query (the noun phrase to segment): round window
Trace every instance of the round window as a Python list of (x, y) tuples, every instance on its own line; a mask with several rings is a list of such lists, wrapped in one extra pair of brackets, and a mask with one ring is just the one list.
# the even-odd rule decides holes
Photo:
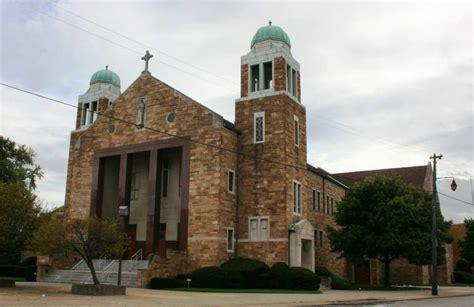
[(114, 133), (116, 130), (116, 126), (113, 122), (113, 124), (110, 124), (108, 127), (108, 132), (110, 133)]
[(175, 113), (173, 112), (172, 112), (168, 114), (167, 117), (167, 122), (169, 123), (173, 123), (175, 121), (176, 117)]

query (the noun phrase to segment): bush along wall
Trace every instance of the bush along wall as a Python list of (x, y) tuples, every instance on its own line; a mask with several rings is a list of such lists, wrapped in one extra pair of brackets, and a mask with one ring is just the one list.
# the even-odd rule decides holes
[(300, 267), (290, 267), (285, 263), (277, 263), (270, 268), (263, 262), (251, 259), (241, 258), (237, 258), (224, 262), (220, 267), (216, 266), (202, 267), (190, 273), (180, 274), (175, 278), (153, 278), (150, 283), (150, 289), (165, 289), (187, 287), (186, 279), (191, 278), (190, 288), (207, 288), (248, 289), (264, 288), (271, 289), (305, 290), (314, 291), (318, 290), (320, 286), (320, 277), (310, 270)]

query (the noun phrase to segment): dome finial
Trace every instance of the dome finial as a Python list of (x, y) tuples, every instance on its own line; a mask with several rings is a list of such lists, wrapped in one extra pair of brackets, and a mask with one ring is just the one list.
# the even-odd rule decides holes
[(272, 25), (272, 21), (270, 19), (268, 23), (269, 23), (269, 27), (270, 26)]
[(108, 65), (107, 66), (106, 64), (105, 69), (108, 70)]

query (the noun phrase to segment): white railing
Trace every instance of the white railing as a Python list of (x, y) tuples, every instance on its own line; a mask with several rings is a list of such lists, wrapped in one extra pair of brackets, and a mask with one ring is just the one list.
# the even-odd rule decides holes
[(72, 267), (71, 270), (73, 270), (77, 269), (80, 265), (84, 263), (84, 259), (82, 259)]
[(129, 269), (130, 271), (134, 269), (143, 258), (143, 250), (141, 249), (140, 248), (137, 252), (130, 257), (130, 262)]

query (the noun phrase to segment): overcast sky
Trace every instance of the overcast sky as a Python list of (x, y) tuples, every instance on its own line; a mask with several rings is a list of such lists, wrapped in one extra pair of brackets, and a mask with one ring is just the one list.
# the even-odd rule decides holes
[[(240, 93), (240, 57), (249, 51), (251, 39), (259, 27), (271, 20), (286, 31), (291, 39), (293, 56), (301, 63), (302, 87), (302, 100), (307, 112), (308, 162), (332, 172), (340, 172), (427, 164), (432, 153), (441, 153), (445, 156), (439, 163), (438, 176), (455, 176), (459, 186), (455, 193), (448, 190), (451, 179), (439, 180), (440, 192), (472, 203), (473, 147), (473, 7), (471, 2), (373, 2), (341, 1), (288, 3), (280, 1), (243, 2), (77, 1), (0, 1), (0, 81), (77, 105), (78, 96), (86, 92), (91, 74), (107, 65), (121, 77), (122, 92), (138, 77), (144, 65), (140, 59), (147, 48), (155, 56), (149, 64), (152, 74), (230, 120), (234, 121), (234, 104)], [(61, 206), (64, 201), (69, 135), (75, 124), (76, 110), (8, 89), (0, 86), (0, 134), (32, 147), (37, 153), (37, 160), (46, 172), (39, 185), (38, 192), (46, 207)], [(444, 217), (460, 223), (466, 217), (474, 217), (474, 207), (440, 195)]]

